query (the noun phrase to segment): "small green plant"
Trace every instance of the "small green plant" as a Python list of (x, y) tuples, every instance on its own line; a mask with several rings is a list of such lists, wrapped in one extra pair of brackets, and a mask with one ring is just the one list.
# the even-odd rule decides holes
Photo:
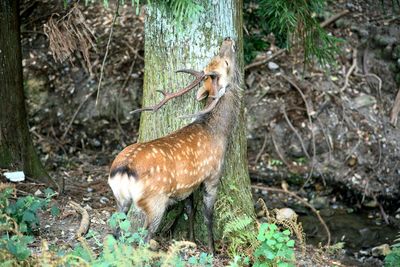
[[(39, 219), (36, 212), (40, 209), (44, 210), (48, 208), (52, 197), (55, 195), (54, 191), (50, 189), (45, 189), (45, 198), (40, 198), (29, 195), (25, 197), (20, 197), (15, 201), (11, 201), (14, 191), (13, 187), (5, 185), (0, 189), (0, 232), (4, 233), (0, 239), (0, 250), (5, 251), (15, 257), (19, 261), (24, 261), (32, 254), (27, 246), (35, 240), (31, 235), (39, 228)], [(59, 209), (54, 205), (51, 208), (52, 215), (59, 215)]]
[(390, 253), (385, 257), (384, 262), (384, 266), (387, 267), (395, 267), (400, 266), (400, 232), (397, 237), (394, 241), (394, 244), (392, 245), (392, 249)]
[[(37, 210), (44, 210), (48, 208), (52, 197), (55, 195), (54, 191), (50, 189), (45, 189), (45, 198), (40, 198), (29, 195), (25, 197), (20, 197), (14, 202), (10, 202), (9, 200), (12, 194), (13, 190), (12, 188), (7, 188), (0, 193), (0, 213), (5, 215), (11, 218), (18, 224), (18, 228), (19, 232), (24, 233), (30, 234), (38, 228), (39, 224), (39, 219), (37, 215)], [(51, 212), (53, 216), (59, 215), (59, 210), (54, 204), (51, 208)]]
[(283, 166), (283, 162), (281, 160), (277, 159), (273, 159), (269, 160), (269, 165), (272, 166)]
[[(213, 257), (206, 253), (202, 253), (197, 257), (193, 256), (186, 260), (180, 256), (179, 251), (183, 248), (195, 245), (190, 242), (177, 242), (172, 245), (167, 253), (151, 251), (148, 244), (145, 242), (146, 230), (140, 229), (136, 232), (131, 232), (131, 224), (126, 215), (122, 213), (114, 213), (109, 220), (110, 227), (114, 229), (120, 229), (119, 238), (117, 239), (110, 235), (106, 236), (103, 242), (99, 247), (103, 248), (102, 252), (96, 257), (91, 248), (87, 245), (85, 240), (82, 240), (80, 244), (73, 249), (72, 253), (65, 255), (69, 264), (80, 264), (84, 263), (91, 266), (183, 266), (212, 266)], [(88, 233), (87, 237), (93, 238), (96, 234), (92, 233)]]
[(281, 232), (275, 224), (262, 223), (257, 238), (261, 245), (255, 250), (254, 255), (254, 266), (272, 266), (285, 267), (294, 266), (293, 262), (294, 260), (294, 249), (295, 241), (290, 238), (291, 232), (287, 229)]
[(253, 230), (254, 228), (254, 219), (247, 215), (243, 215), (228, 222), (227, 222), (223, 232), (223, 237), (230, 236), (230, 243), (228, 247), (228, 251), (229, 255), (233, 256), (239, 254), (237, 253), (242, 253), (243, 248), (252, 246), (256, 241), (256, 236)]

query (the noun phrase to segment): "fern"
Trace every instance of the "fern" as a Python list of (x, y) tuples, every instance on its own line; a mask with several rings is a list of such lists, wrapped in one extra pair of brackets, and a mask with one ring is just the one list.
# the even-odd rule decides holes
[(396, 239), (394, 240), (394, 244), (391, 246), (395, 248), (400, 248), (400, 232), (399, 232)]
[(308, 1), (300, 0), (277, 0), (273, 1), (267, 0), (261, 0), (260, 5), (259, 14), (265, 19), (269, 21), (269, 26), (271, 31), (278, 36), (285, 36), (287, 41), (286, 45), (289, 49), (291, 44), (302, 45), (304, 49), (304, 60), (305, 64), (310, 63), (314, 57), (323, 66), (334, 61), (335, 55), (339, 53), (338, 44), (341, 40), (330, 35), (320, 26), (315, 14), (321, 12), (324, 6), (325, 0), (312, 0)]
[(223, 230), (223, 235), (224, 237), (229, 234), (233, 233), (237, 233), (243, 231), (245, 231), (249, 225), (253, 223), (253, 219), (250, 217), (246, 215), (244, 215), (240, 217), (233, 220), (226, 225), (224, 231)]

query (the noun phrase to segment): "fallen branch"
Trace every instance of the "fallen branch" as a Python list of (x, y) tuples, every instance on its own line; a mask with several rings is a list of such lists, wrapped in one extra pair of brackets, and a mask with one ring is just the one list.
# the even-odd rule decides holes
[(348, 87), (349, 83), (349, 78), (350, 76), (357, 67), (357, 49), (355, 49), (353, 50), (352, 61), (353, 59), (352, 64), (350, 68), (346, 74), (345, 77), (345, 82), (343, 86), (339, 89), (338, 93), (341, 93)]
[(271, 56), (255, 62), (249, 64), (244, 67), (244, 71), (246, 71), (251, 68), (262, 65), (277, 57), (281, 55), (288, 50), (286, 49), (280, 49), (275, 53), (271, 55)]
[(87, 233), (89, 229), (90, 223), (89, 215), (86, 209), (82, 208), (79, 204), (73, 201), (70, 201), (70, 203), (71, 207), (81, 214), (82, 218), (81, 217), (81, 222), (79, 228), (76, 233), (76, 238), (80, 238), (81, 237)]
[(326, 20), (321, 23), (320, 22), (320, 27), (323, 28), (324, 28), (330, 24), (334, 22), (343, 16), (349, 13), (350, 11), (346, 9), (347, 10), (344, 10), (332, 16)]
[(331, 242), (331, 234), (329, 229), (327, 225), (316, 209), (310, 204), (305, 200), (297, 195), (296, 193), (277, 188), (275, 188), (259, 185), (251, 185), (252, 189), (253, 188), (270, 191), (273, 192), (284, 193), (289, 195), (295, 198), (303, 204), (312, 210), (324, 228), (326, 232), (327, 237), (327, 241), (326, 246), (329, 247)]

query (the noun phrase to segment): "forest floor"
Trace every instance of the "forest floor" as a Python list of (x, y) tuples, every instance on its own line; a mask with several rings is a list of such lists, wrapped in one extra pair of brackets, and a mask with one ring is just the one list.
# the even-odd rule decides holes
[[(400, 82), (400, 24), (399, 17), (383, 14), (379, 1), (342, 1), (330, 5), (322, 21), (346, 9), (351, 12), (328, 25), (326, 29), (344, 40), (340, 48), (343, 52), (336, 63), (326, 71), (313, 67), (304, 70), (301, 52), (295, 49), (266, 62), (266, 58), (280, 50), (275, 49), (259, 55), (253, 62), (265, 62), (246, 70), (245, 104), (248, 121), (248, 158), (255, 202), (260, 197), (264, 199), (270, 209), (290, 207), (298, 214), (303, 226), (308, 245), (306, 255), (298, 254), (298, 261), (300, 266), (380, 266), (384, 255), (373, 252), (375, 247), (392, 242), (400, 224), (400, 162), (400, 138), (399, 123), (393, 123), (393, 107)], [(93, 5), (83, 8), (84, 21), (96, 38), (96, 50), (89, 49), (90, 66), (79, 52), (64, 63), (55, 62), (49, 50), (47, 37), (43, 34), (43, 25), (53, 13), (66, 13), (53, 1), (25, 1), (21, 10), (24, 76), (32, 135), (42, 160), (53, 177), (64, 181), (64, 195), (56, 198), (62, 214), (57, 218), (43, 212), (40, 238), (48, 240), (52, 246), (70, 248), (76, 243), (75, 233), (80, 223), (80, 214), (68, 204), (73, 200), (87, 210), (90, 216), (91, 228), (100, 240), (111, 231), (106, 222), (115, 210), (115, 201), (107, 183), (110, 162), (123, 147), (136, 141), (139, 118), (130, 114), (140, 103), (144, 64), (143, 37), (143, 17), (137, 16), (131, 8), (121, 8), (119, 21), (115, 25), (108, 58), (103, 71), (104, 76), (99, 98), (99, 107), (96, 107), (96, 91), (114, 12), (99, 5)], [(332, 243), (344, 242), (344, 246), (330, 253), (319, 249), (318, 243), (325, 244), (327, 236), (318, 219), (303, 203), (287, 193), (268, 191), (273, 186), (278, 188), (285, 187), (310, 203), (319, 211), (330, 230)], [(32, 193), (40, 196), (46, 186), (31, 182), (17, 185), (19, 194)], [(222, 255), (216, 258), (216, 266), (227, 264), (227, 258)], [(96, 239), (88, 241), (97, 251)], [(40, 239), (33, 245), (40, 248)], [(261, 220), (263, 215), (255, 204)]]

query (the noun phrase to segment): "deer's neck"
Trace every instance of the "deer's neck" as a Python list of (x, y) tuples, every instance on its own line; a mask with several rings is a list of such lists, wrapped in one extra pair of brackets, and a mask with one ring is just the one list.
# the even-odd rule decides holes
[(222, 140), (225, 146), (236, 124), (240, 110), (239, 89), (235, 86), (230, 87), (232, 88), (227, 88), (226, 92), (221, 98), (213, 110), (197, 119), (196, 122), (204, 124), (211, 133), (216, 139)]

